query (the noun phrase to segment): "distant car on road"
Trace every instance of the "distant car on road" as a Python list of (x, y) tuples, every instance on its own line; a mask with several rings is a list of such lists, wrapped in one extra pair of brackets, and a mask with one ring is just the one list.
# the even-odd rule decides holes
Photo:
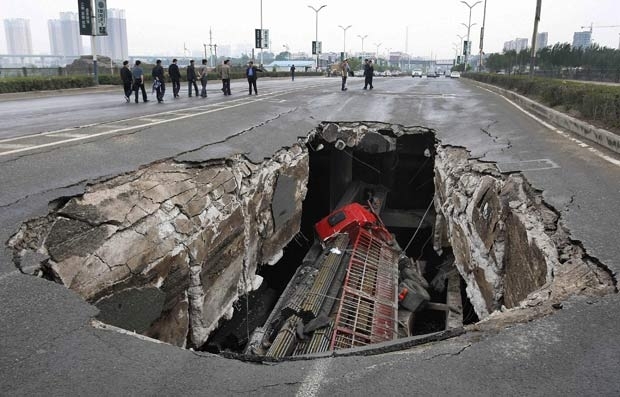
[(428, 79), (429, 78), (436, 78), (437, 76), (435, 72), (433, 71), (428, 71), (426, 75)]
[(452, 71), (450, 74), (450, 78), (459, 78), (461, 77), (460, 72), (456, 71)]
[(415, 69), (417, 70), (413, 70), (411, 75), (412, 75), (413, 78), (417, 77), (422, 78), (422, 72), (423, 71)]

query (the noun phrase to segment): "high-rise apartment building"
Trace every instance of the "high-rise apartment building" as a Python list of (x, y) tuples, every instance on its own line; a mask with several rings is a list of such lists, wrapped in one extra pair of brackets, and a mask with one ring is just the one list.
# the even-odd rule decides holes
[(125, 10), (121, 9), (107, 9), (107, 36), (97, 36), (96, 38), (98, 54), (110, 57), (112, 59), (118, 61), (128, 59), (128, 47), (126, 21), (125, 14)]
[(10, 55), (32, 55), (32, 40), (30, 26), (30, 21), (27, 19), (16, 18), (16, 19), (4, 19), (5, 34), (7, 45), (7, 53)]
[(548, 46), (548, 32), (542, 32), (537, 34), (536, 45), (536, 51), (537, 51)]
[(48, 27), (50, 42), (51, 55), (59, 55), (69, 57), (77, 57), (83, 53), (82, 39), (79, 33), (78, 17), (77, 13), (67, 12), (60, 12), (60, 20), (48, 20)]
[(514, 40), (512, 40), (504, 43), (504, 47), (503, 50), (505, 51), (509, 51), (513, 50), (517, 52), (517, 53), (523, 50), (528, 48), (529, 39), (525, 38), (517, 38)]
[(592, 32), (590, 31), (584, 31), (580, 32), (576, 32), (574, 33), (573, 42), (572, 46), (576, 48), (585, 48), (590, 46), (591, 44), (591, 38)]

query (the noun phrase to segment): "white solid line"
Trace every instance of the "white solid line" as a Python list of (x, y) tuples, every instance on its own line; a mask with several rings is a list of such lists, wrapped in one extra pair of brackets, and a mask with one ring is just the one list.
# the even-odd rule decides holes
[(321, 386), (321, 382), (325, 377), (333, 360), (329, 359), (317, 359), (312, 368), (302, 383), (296, 394), (296, 397), (315, 397), (317, 396)]
[(0, 143), (0, 149), (12, 149), (25, 147), (29, 147), (29, 145), (19, 144), (4, 144)]
[[(88, 139), (136, 129), (144, 128), (189, 118), (208, 114), (241, 106), (257, 102), (265, 101), (273, 97), (284, 95), (296, 90), (287, 90), (273, 95), (271, 97), (265, 96), (256, 97), (256, 99), (248, 100), (232, 105), (227, 106), (196, 113), (189, 115), (181, 116), (165, 120), (110, 130), (95, 134), (83, 135), (79, 137), (27, 147), (4, 152), (0, 152), (0, 156), (3, 156), (53, 146)], [(34, 137), (53, 134), (55, 132), (51, 132), (30, 136)], [(138, 120), (145, 118), (144, 116), (133, 119)], [(20, 137), (20, 139), (24, 139), (24, 137)]]
[(538, 117), (527, 111), (517, 104), (511, 100), (499, 94), (484, 87), (478, 86), (480, 88), (494, 94), (498, 95), (504, 99), (525, 114), (541, 124), (545, 127), (553, 131), (567, 139), (575, 143), (579, 146), (583, 148), (587, 148), (591, 152), (602, 159), (607, 161), (616, 166), (620, 166), (620, 161), (603, 153), (580, 140), (571, 136), (570, 134), (546, 122)]

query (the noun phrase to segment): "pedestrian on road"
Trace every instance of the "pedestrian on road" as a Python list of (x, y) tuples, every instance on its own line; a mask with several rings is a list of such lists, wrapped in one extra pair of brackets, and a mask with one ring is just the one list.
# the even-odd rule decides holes
[(295, 77), (295, 71), (296, 69), (294, 64), (293, 64), (290, 69), (292, 81), (294, 81)]
[(227, 59), (227, 60), (224, 61), (220, 71), (223, 85), (223, 91), (225, 96), (231, 95), (230, 84), (230, 74), (231, 68), (229, 62), (231, 61)]
[(133, 79), (133, 88), (135, 92), (135, 103), (138, 103), (138, 91), (141, 90), (142, 94), (143, 102), (148, 102), (147, 96), (144, 84), (144, 75), (143, 70), (140, 65), (141, 65), (141, 61), (136, 59), (135, 65), (132, 71)]
[(173, 95), (174, 99), (179, 97), (180, 85), (180, 80), (181, 76), (178, 65), (177, 64), (177, 59), (175, 58), (172, 62), (168, 69), (168, 72), (172, 83)]
[(201, 95), (199, 95), (203, 98), (207, 98), (207, 92), (206, 88), (207, 84), (207, 74), (208, 72), (207, 61), (206, 59), (202, 59), (201, 65), (199, 69), (199, 77), (201, 84), (202, 88), (201, 89)]
[(133, 77), (131, 69), (129, 67), (129, 61), (123, 61), (123, 66), (120, 71), (120, 76), (123, 84), (124, 92), (124, 97), (127, 103), (131, 102), (129, 101), (132, 94)]
[(152, 71), (153, 83), (154, 92), (155, 90), (158, 103), (164, 103), (165, 84), (165, 80), (164, 69), (162, 66), (162, 61), (158, 59), (155, 66)]
[(346, 82), (350, 71), (350, 67), (348, 63), (348, 59), (344, 59), (341, 64), (340, 68), (342, 79), (341, 91), (347, 91)]
[(196, 96), (198, 96), (198, 88), (196, 82), (196, 72), (194, 64), (194, 60), (190, 60), (190, 64), (187, 67), (187, 71), (188, 91), (189, 97), (192, 97), (192, 85), (195, 90)]
[(246, 69), (246, 76), (248, 81), (249, 87), (249, 95), (252, 95), (252, 89), (254, 89), (254, 92), (257, 96), (257, 87), (256, 83), (257, 79), (257, 72), (263, 72), (263, 70), (262, 69), (255, 66), (252, 61), (250, 61)]
[(367, 59), (365, 64), (364, 67), (364, 74), (365, 80), (364, 87), (363, 89), (367, 90), (367, 85), (372, 91), (373, 87), (372, 82), (374, 73), (374, 69), (372, 60)]

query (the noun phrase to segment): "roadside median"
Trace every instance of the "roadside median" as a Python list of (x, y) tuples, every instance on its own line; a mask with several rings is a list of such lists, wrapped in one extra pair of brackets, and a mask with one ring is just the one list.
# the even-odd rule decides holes
[(506, 97), (527, 110), (559, 127), (576, 134), (600, 145), (616, 153), (620, 153), (620, 87), (581, 83), (568, 82), (559, 80), (497, 75), (470, 73), (463, 77), (474, 80), (481, 86)]

